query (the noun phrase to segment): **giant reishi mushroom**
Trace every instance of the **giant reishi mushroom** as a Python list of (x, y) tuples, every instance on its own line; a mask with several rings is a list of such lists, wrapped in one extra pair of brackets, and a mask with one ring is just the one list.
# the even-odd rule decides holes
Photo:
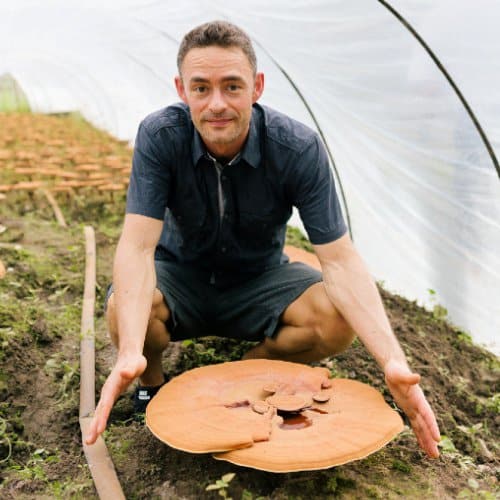
[[(362, 458), (384, 446), (403, 429), (402, 417), (387, 405), (379, 392), (365, 384), (348, 379), (329, 379), (328, 369), (281, 361), (261, 359), (230, 362), (198, 368), (185, 372), (165, 385), (146, 408), (146, 424), (154, 435), (174, 448), (196, 453), (215, 452), (214, 457), (237, 464), (274, 472), (286, 472), (326, 468)], [(276, 392), (269, 396), (269, 386), (275, 386)], [(313, 399), (314, 394), (321, 402)]]

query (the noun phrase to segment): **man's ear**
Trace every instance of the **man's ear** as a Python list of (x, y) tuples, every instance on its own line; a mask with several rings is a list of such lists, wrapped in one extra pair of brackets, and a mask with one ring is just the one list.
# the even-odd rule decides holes
[(261, 96), (264, 90), (264, 75), (262, 72), (258, 72), (255, 76), (255, 81), (253, 95), (253, 103), (255, 103)]
[(177, 75), (174, 80), (176, 89), (179, 96), (183, 102), (187, 104), (186, 94), (185, 91), (181, 76)]

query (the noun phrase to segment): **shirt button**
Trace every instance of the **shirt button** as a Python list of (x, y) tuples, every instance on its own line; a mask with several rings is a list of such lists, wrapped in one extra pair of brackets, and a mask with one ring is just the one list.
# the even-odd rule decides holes
[(227, 248), (224, 246), (221, 248), (221, 252), (223, 253), (226, 253)]
[(221, 181), (224, 182), (226, 181), (227, 177), (224, 175), (221, 176)]

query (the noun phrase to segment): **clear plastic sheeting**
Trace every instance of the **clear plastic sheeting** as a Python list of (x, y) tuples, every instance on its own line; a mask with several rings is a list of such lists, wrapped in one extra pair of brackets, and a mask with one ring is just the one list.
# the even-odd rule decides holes
[[(50, 112), (80, 110), (91, 122), (123, 139), (133, 140), (140, 119), (149, 112), (177, 100), (173, 84), (177, 46), (184, 33), (199, 23), (223, 17), (247, 29), (256, 45), (260, 68), (266, 74), (266, 88), (262, 102), (277, 108), (321, 130), (332, 156), (353, 239), (374, 275), (389, 289), (432, 307), (434, 299), (448, 309), (451, 320), (494, 351), (500, 351), (500, 180), (489, 152), (467, 112), (449, 83), (418, 41), (383, 4), (375, 0), (342, 1), (336, 0), (226, 2), (221, 0), (172, 2), (130, 0), (119, 2), (20, 1), (0, 6), (0, 74), (9, 73), (17, 80), (35, 111)], [(493, 28), (500, 20), (500, 4), (494, 0), (463, 1), (397, 0), (389, 3), (414, 26), (447, 69), (480, 122), (496, 156), (500, 157), (500, 47)]]

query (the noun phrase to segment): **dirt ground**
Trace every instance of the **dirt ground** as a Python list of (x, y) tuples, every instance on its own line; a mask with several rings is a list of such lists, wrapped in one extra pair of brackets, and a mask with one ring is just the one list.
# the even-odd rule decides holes
[[(111, 367), (115, 356), (106, 335), (101, 304), (110, 279), (112, 258), (123, 216), (126, 179), (131, 154), (128, 146), (98, 131), (76, 116), (40, 116), (26, 114), (1, 116), (0, 143), (0, 258), (8, 272), (0, 282), (0, 498), (97, 498), (82, 450), (78, 419), (80, 318), (83, 292), (84, 248), (83, 226), (88, 223), (95, 228), (97, 241), (96, 369), (98, 391)], [(172, 449), (156, 439), (132, 413), (131, 391), (121, 397), (113, 411), (105, 439), (127, 498), (206, 499), (224, 496), (235, 499), (376, 498), (499, 498), (500, 363), (497, 357), (472, 343), (470, 336), (446, 322), (446, 311), (438, 306), (428, 312), (415, 303), (381, 290), (389, 317), (414, 370), (422, 374), (422, 386), (437, 415), (443, 437), (440, 458), (432, 461), (422, 455), (410, 430), (406, 429), (385, 448), (362, 460), (326, 470), (281, 474), (267, 473), (214, 460), (210, 455), (194, 455)], [(193, 367), (240, 358), (249, 344), (214, 338), (172, 344), (164, 358), (164, 370), (173, 376)], [(335, 376), (356, 379), (376, 387), (393, 404), (377, 365), (358, 341), (346, 353), (322, 362)], [(43, 189), (51, 189), (69, 226), (59, 226)], [(236, 474), (219, 491), (205, 491), (228, 473)], [(291, 231), (290, 238), (301, 244), (300, 236)]]

